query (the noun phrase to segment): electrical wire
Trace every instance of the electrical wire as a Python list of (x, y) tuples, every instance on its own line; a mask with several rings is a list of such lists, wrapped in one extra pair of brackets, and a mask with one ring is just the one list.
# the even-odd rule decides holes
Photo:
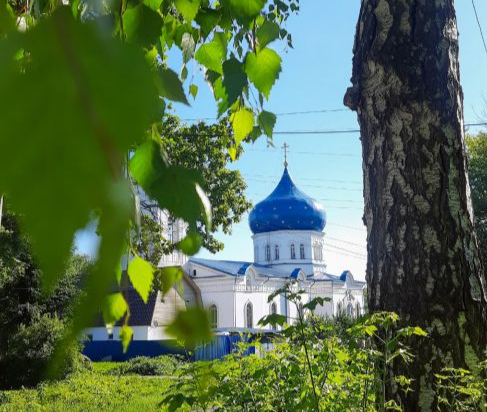
[(483, 30), (481, 25), (475, 2), (475, 0), (471, 0), (476, 20), (480, 33), (480, 34), (486, 54), (487, 57), (487, 43), (484, 36)]
[[(297, 180), (316, 181), (324, 182), (341, 183), (343, 183), (362, 184), (363, 182), (358, 180), (352, 181), (354, 180), (340, 180), (326, 179), (310, 178), (298, 177)], [(255, 174), (250, 174), (244, 173), (244, 177), (248, 176), (253, 177), (260, 177), (264, 178), (273, 179), (273, 181), (277, 181), (282, 177), (280, 176), (265, 175)]]
[[(277, 116), (303, 115), (311, 114), (330, 113), (344, 112), (348, 112), (351, 110), (344, 108), (339, 108), (335, 109), (325, 109), (317, 110), (295, 111), (291, 112), (273, 113)], [(209, 120), (216, 120), (219, 118), (215, 117), (206, 117), (204, 118), (184, 118), (180, 120), (184, 121), (188, 121)]]

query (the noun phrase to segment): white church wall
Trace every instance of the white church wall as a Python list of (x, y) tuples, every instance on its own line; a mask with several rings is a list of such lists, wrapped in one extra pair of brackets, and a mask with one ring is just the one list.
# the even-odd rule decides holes
[(229, 328), (234, 327), (234, 308), (233, 289), (223, 290), (218, 291), (216, 290), (208, 290), (202, 289), (202, 298), (204, 307), (207, 309), (212, 305), (216, 305), (217, 309), (217, 328)]
[(165, 331), (165, 327), (161, 326), (157, 326), (157, 327), (152, 326), (148, 328), (148, 336), (147, 340), (165, 340), (174, 339), (174, 338), (168, 335)]

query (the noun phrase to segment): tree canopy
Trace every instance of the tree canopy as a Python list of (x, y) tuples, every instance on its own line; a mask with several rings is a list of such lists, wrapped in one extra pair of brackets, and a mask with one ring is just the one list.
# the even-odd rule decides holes
[(471, 192), (474, 211), (476, 233), (479, 239), (481, 252), (484, 265), (484, 274), (487, 261), (487, 132), (480, 132), (476, 135), (469, 135), (466, 140), (467, 146), (467, 152), (469, 163), (469, 177), (471, 188)]
[[(226, 0), (219, 2), (204, 0), (72, 0), (66, 3), (18, 0), (3, 0), (0, 4), (0, 91), (2, 98), (0, 105), (4, 120), (0, 125), (0, 193), (8, 194), (13, 209), (22, 214), (22, 226), (32, 241), (33, 251), (42, 270), (43, 284), (47, 291), (63, 276), (63, 263), (69, 255), (74, 233), (85, 226), (96, 215), (101, 239), (97, 262), (86, 281), (86, 294), (79, 304), (73, 327), (66, 336), (67, 341), (74, 339), (103, 305), (107, 324), (128, 315), (126, 302), (120, 294), (106, 296), (113, 281), (121, 279), (121, 256), (127, 254), (135, 256), (134, 264), (128, 267), (129, 278), (143, 297), (154, 277), (154, 267), (142, 263), (129, 233), (139, 220), (134, 194), (124, 175), (127, 169), (140, 188), (163, 209), (187, 222), (191, 231), (179, 246), (187, 253), (195, 253), (201, 243), (200, 232), (209, 248), (221, 247), (210, 237), (212, 221), (227, 231), (229, 222), (224, 216), (225, 206), (212, 212), (202, 173), (170, 162), (161, 152), (161, 144), (157, 131), (166, 106), (171, 101), (188, 104), (188, 95), (197, 96), (198, 89), (188, 77), (188, 66), (191, 61), (199, 65), (218, 105), (218, 116), (228, 115), (233, 132), (232, 144), (224, 149), (231, 159), (236, 159), (242, 141), (264, 135), (270, 140), (276, 117), (263, 108), (281, 71), (281, 58), (271, 46), (277, 39), (292, 45), (292, 39), (285, 26), (290, 14), (299, 10), (298, 0)], [(173, 70), (169, 51), (178, 48), (183, 62), (178, 74)], [(132, 333), (125, 328), (122, 339), (127, 344)]]

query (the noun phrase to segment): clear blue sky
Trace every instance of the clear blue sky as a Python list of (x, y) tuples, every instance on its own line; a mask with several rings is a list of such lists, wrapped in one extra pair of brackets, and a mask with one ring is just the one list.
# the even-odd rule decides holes
[[(275, 148), (267, 148), (264, 137), (253, 145), (246, 146), (246, 152), (240, 160), (230, 167), (240, 169), (248, 184), (247, 196), (255, 203), (267, 196), (277, 184), (283, 169), (282, 145), (285, 141), (291, 146), (288, 158), (290, 172), (300, 188), (323, 203), (328, 215), (325, 257), (329, 272), (337, 274), (348, 268), (358, 279), (365, 279), (366, 234), (361, 218), (363, 214), (361, 148), (357, 133), (333, 135), (276, 135), (274, 139)], [(275, 113), (331, 109), (343, 109), (342, 100), (351, 75), (352, 49), (356, 22), (360, 4), (360, 0), (302, 0), (300, 14), (291, 18), (287, 26), (293, 37), (294, 49), (286, 49), (282, 43), (272, 45), (283, 57), (283, 70), (266, 107)], [(487, 54), (484, 49), (470, 0), (457, 0), (456, 5), (460, 35), (461, 78), (464, 91), (465, 121), (478, 121), (486, 107), (487, 89)], [(355, 114), (347, 110), (328, 113), (279, 116), (275, 131), (342, 129), (354, 129), (358, 127)], [(246, 215), (241, 223), (235, 225), (232, 236), (217, 235), (226, 245), (224, 251), (214, 255), (202, 250), (198, 256), (234, 260), (252, 260), (253, 248)], [(197, 99), (188, 107), (176, 104), (176, 113), (182, 118), (203, 118), (216, 116), (214, 100), (196, 65), (189, 70), (199, 88)], [(93, 253), (96, 244), (90, 230), (77, 235), (77, 245), (80, 252)], [(477, 9), (484, 32), (487, 36), (487, 1), (477, 0)], [(180, 60), (174, 57), (172, 67), (178, 71)]]

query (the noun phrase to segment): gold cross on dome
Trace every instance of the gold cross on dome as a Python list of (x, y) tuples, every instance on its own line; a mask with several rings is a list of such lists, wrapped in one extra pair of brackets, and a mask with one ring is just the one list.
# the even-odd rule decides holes
[(288, 166), (287, 157), (287, 152), (289, 148), (289, 144), (288, 146), (287, 143), (284, 143), (284, 146), (283, 144), (282, 148), (284, 151), (284, 166), (286, 167)]

